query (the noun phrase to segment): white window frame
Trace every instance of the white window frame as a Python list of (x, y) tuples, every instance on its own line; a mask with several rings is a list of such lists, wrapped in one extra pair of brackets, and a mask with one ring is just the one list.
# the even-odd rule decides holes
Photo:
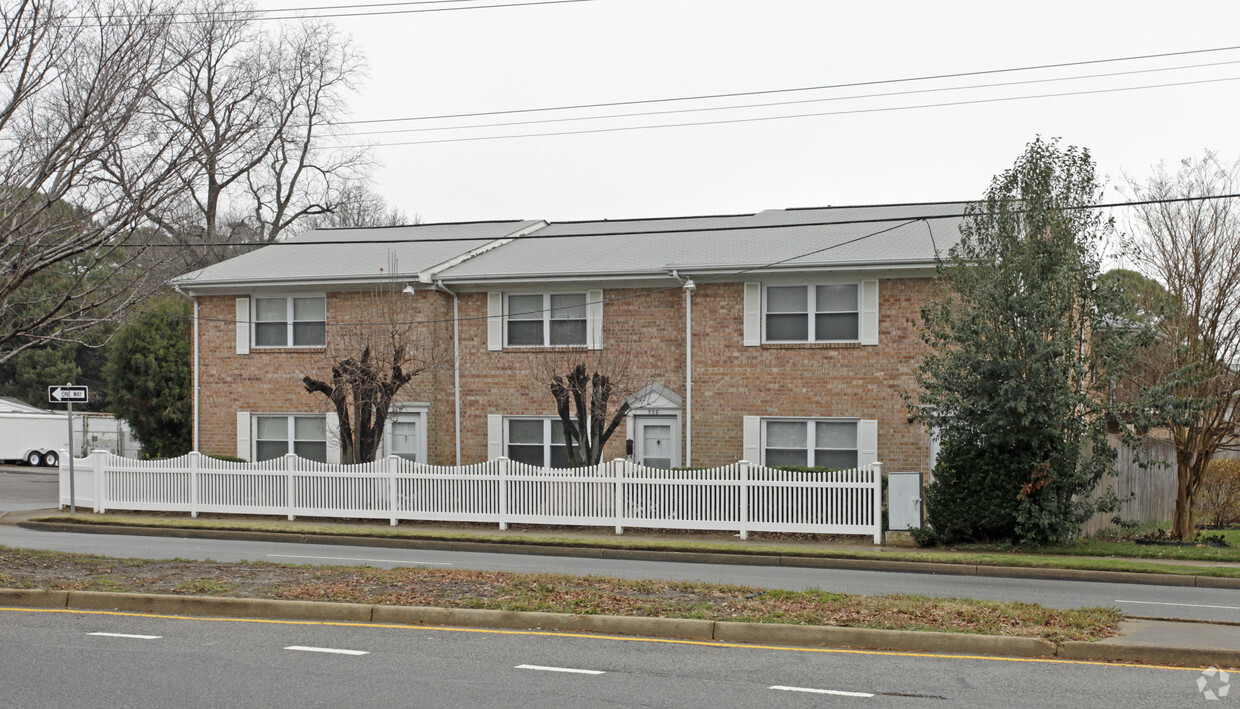
[[(843, 283), (764, 283), (762, 287), (762, 307), (761, 314), (762, 342), (776, 344), (803, 343), (861, 343), (863, 328), (863, 284), (859, 282), (845, 282)], [(772, 288), (802, 288), (806, 290), (807, 339), (779, 340), (769, 338), (767, 326), (770, 300), (768, 291)], [(816, 339), (816, 316), (821, 314), (852, 313), (855, 312), (857, 317), (857, 336), (849, 339)], [(816, 311), (816, 288), (823, 287), (844, 286), (853, 286), (856, 290), (856, 311)]]
[[(843, 469), (859, 467), (861, 458), (863, 442), (862, 443), (861, 419), (848, 417), (762, 417), (761, 422), (760, 452), (763, 466), (767, 465), (768, 438), (767, 428), (770, 423), (806, 423), (806, 467), (816, 467), (812, 454), (819, 448), (816, 444), (816, 423), (822, 422), (833, 423), (851, 423), (855, 425), (856, 443), (854, 450), (854, 464)], [(837, 448), (822, 448), (826, 450), (848, 450)], [(795, 450), (788, 448), (781, 448), (781, 450)]]
[[(325, 293), (299, 293), (282, 295), (258, 295), (252, 296), (250, 309), (251, 315), (250, 331), (251, 347), (257, 349), (322, 349), (326, 347), (327, 335), (327, 298)], [(324, 317), (322, 321), (324, 326), (324, 340), (322, 344), (294, 344), (295, 325), (299, 322), (321, 322), (317, 320), (311, 321), (298, 321), (294, 319), (294, 300), (299, 299), (316, 299), (323, 300)], [(286, 306), (284, 323), (286, 327), (286, 344), (280, 345), (258, 345), (257, 330), (259, 324), (257, 300), (278, 300), (283, 298), (286, 302)], [(274, 321), (264, 321), (264, 324), (278, 322)]]
[[(561, 292), (503, 292), (503, 342), (505, 348), (533, 348), (542, 347), (571, 348), (586, 348), (590, 346), (591, 336), (590, 298), (588, 291), (565, 291)], [(541, 295), (543, 303), (541, 313), (543, 340), (542, 344), (514, 344), (509, 341), (510, 301), (512, 297), (528, 297)], [(552, 320), (581, 320), (585, 326), (583, 340), (579, 343), (551, 344), (551, 324)], [(583, 318), (552, 318), (551, 297), (565, 295), (580, 295), (584, 301), (581, 306), (586, 310)], [(516, 322), (539, 322), (532, 318), (524, 320), (517, 319)]]
[(330, 439), (332, 435), (326, 415), (322, 414), (252, 413), (250, 417), (251, 424), (251, 450), (250, 459), (258, 462), (257, 450), (260, 442), (271, 442), (277, 439), (259, 439), (258, 435), (259, 427), (259, 420), (263, 418), (286, 418), (288, 437), (283, 439), (286, 445), (285, 454), (295, 452), (296, 443), (300, 442), (309, 443), (319, 443), (317, 439), (296, 439), (296, 419), (321, 419), (324, 423), (324, 439), (325, 461), (330, 459), (331, 451)]
[[(510, 458), (509, 449), (513, 442), (510, 428), (512, 421), (541, 421), (543, 425), (542, 441), (543, 455), (543, 460), (541, 467), (550, 468), (552, 459), (551, 451), (556, 446), (562, 446), (564, 443), (554, 443), (551, 439), (552, 424), (561, 423), (559, 416), (505, 416), (504, 421), (502, 455)], [(529, 443), (517, 442), (517, 445), (533, 445)]]

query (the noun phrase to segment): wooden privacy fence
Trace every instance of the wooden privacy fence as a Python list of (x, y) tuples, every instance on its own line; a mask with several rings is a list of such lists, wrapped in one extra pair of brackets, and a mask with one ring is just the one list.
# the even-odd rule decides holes
[(1114, 436), (1110, 440), (1118, 455), (1115, 478), (1104, 478), (1099, 490), (1092, 496), (1095, 500), (1108, 486), (1124, 501), (1116, 512), (1097, 514), (1084, 525), (1081, 533), (1089, 535), (1111, 527), (1113, 518), (1117, 516), (1124, 520), (1142, 523), (1165, 522), (1173, 518), (1177, 489), (1176, 450), (1172, 443), (1151, 438), (1142, 439), (1139, 450), (1135, 450)]
[[(102, 513), (110, 509), (211, 513), (387, 519), (394, 525), (403, 520), (493, 523), (505, 530), (510, 523), (615, 527), (617, 535), (626, 527), (739, 531), (742, 540), (751, 532), (774, 532), (872, 535), (876, 545), (882, 542), (881, 464), (830, 472), (795, 472), (757, 466), (744, 461), (712, 469), (668, 470), (641, 466), (624, 459), (573, 469), (547, 469), (501, 458), (470, 466), (448, 467), (414, 463), (395, 456), (359, 465), (324, 464), (290, 455), (259, 463), (225, 462), (195, 453), (169, 460), (145, 461), (123, 458), (104, 451), (94, 451), (87, 458), (74, 460), (76, 503)], [(60, 506), (70, 505), (68, 460), (63, 456), (60, 475)]]

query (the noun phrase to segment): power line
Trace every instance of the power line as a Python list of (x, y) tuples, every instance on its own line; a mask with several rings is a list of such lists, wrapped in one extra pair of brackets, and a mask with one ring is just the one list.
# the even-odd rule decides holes
[(1222, 78), (1127, 87), (1041, 94), (1035, 95), (966, 100), (917, 105), (805, 113), (786, 115), (728, 119), (709, 121), (588, 129), (568, 131), (468, 137), (386, 143), (375, 143), (368, 145), (347, 145), (342, 147), (394, 147), (522, 138), (553, 137), (681, 127), (694, 127), (804, 118), (891, 112), (897, 111), (961, 106), (1049, 98), (1113, 93), (1162, 88), (1198, 85), (1240, 80), (1240, 76)]
[(1184, 56), (1240, 50), (1240, 45), (1232, 46), (1140, 55), (1012, 67), (993, 69), (852, 82), (814, 86), (699, 95), (571, 105), (479, 112), (393, 118), (339, 121), (339, 125), (348, 125), (480, 117), (500, 115), (628, 106), (672, 102), (736, 98), (778, 94), (842, 89), (937, 80), (1091, 65)]
[[(795, 260), (863, 241), (920, 221), (920, 217), (906, 218), (898, 224), (862, 235), (849, 240), (761, 265), (749, 267), (697, 281), (701, 284), (712, 283), (772, 267)], [(487, 315), (457, 318), (445, 318), (397, 322), (387, 321), (364, 321), (324, 323), (325, 327), (383, 326), (387, 325), (402, 326), (425, 325), (466, 322), (488, 320), (495, 316)], [(628, 295), (606, 298), (596, 301), (589, 301), (584, 305), (612, 303), (650, 296), (670, 291), (678, 290), (684, 286), (678, 285), (662, 287)], [(230, 324), (254, 324), (256, 320), (242, 320), (235, 318), (212, 318), (199, 316), (200, 321)], [(522, 311), (527, 313), (546, 312), (565, 309), (548, 307), (543, 309)], [(176, 314), (161, 314), (173, 318), (192, 318)]]
[[(717, 282), (779, 265), (860, 242), (918, 222), (925, 222), (930, 232), (930, 239), (934, 239), (933, 230), (929, 220), (965, 216), (965, 214), (952, 215), (914, 215), (898, 220), (886, 219), (885, 222), (899, 221), (899, 223), (841, 242), (767, 263), (721, 274), (697, 281), (702, 284)], [(458, 318), (443, 318), (397, 322), (383, 321), (325, 322), (325, 327), (349, 327), (387, 325), (406, 326), (489, 320), (493, 315)], [(1231, 194), (1136, 201), (1060, 208), (1066, 210), (1088, 209), (1183, 202), (1195, 202), (1216, 199), (1240, 198), (1240, 192)], [(683, 286), (679, 285), (662, 287), (628, 295), (602, 299), (594, 302), (603, 304), (641, 298), (679, 289)], [(255, 320), (239, 320), (235, 318), (221, 318), (203, 317), (199, 315), (199, 321), (214, 322), (235, 325), (240, 323), (253, 324)], [(863, 219), (838, 222), (819, 222), (811, 225), (847, 224), (864, 223)], [(159, 314), (173, 318), (188, 318), (193, 317), (171, 314)], [(545, 308), (535, 312), (546, 312), (555, 309)], [(712, 231), (717, 229), (704, 230), (677, 230), (682, 231)], [(780, 225), (785, 226), (809, 226), (805, 225)], [(674, 233), (670, 230), (663, 233)]]
[(478, 129), (608, 119), (761, 108), (790, 105), (843, 101), (991, 88), (998, 88), (1036, 84), (1112, 77), (1223, 66), (1240, 64), (1240, 60), (1123, 71), (1037, 79), (921, 89), (842, 96), (723, 106), (688, 108), (594, 116), (584, 116), (540, 119), (524, 121), (452, 126), (365, 131), (350, 132), (352, 136)]
[[(790, 224), (767, 224), (608, 231), (587, 233), (543, 234), (536, 232), (515, 238), (521, 241), (530, 240), (633, 236), (658, 236), (689, 233), (705, 233), (890, 223), (902, 219), (917, 221), (964, 218), (970, 213), (960, 212), (912, 215), (896, 218), (888, 217), (806, 222)], [(478, 236), (474, 237), (445, 237), (390, 239), (350, 239), (302, 241), (294, 240), (266, 243), (244, 242), (180, 242), (173, 244), (139, 244), (127, 245), (137, 248), (152, 246), (177, 248), (187, 246), (245, 246), (254, 247), (426, 243), (461, 242), (472, 243), (494, 241), (504, 237)], [(1120, 208), (1150, 205), (1240, 198), (1240, 192), (1218, 195), (1211, 195), (1105, 203), (1059, 208), (1065, 210), (1078, 210)], [(328, 228), (319, 231), (350, 230), (362, 228)], [(408, 227), (373, 227), (369, 229), (399, 229)], [(845, 209), (850, 207), (828, 207), (822, 209)]]
[(63, 18), (70, 21), (102, 27), (118, 26), (121, 20), (154, 17), (174, 18), (194, 17), (199, 19), (171, 19), (165, 24), (174, 25), (200, 24), (215, 16), (224, 15), (256, 21), (344, 18), (492, 9), (591, 2), (597, 0), (534, 0), (523, 2), (504, 2), (495, 4), (363, 12), (345, 12), (307, 15), (301, 14), (272, 14), (311, 12), (326, 9), (335, 9), (423, 5), (465, 2), (477, 2), (481, 0), (424, 0), (420, 2), (371, 3), (359, 5), (314, 6), (283, 8), (270, 10), (221, 10), (209, 12), (186, 12), (152, 13), (140, 15), (126, 14), (100, 14), (96, 16), (75, 16)]

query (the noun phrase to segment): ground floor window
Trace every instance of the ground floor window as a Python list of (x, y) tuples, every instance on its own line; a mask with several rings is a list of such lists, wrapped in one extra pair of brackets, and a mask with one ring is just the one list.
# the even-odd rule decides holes
[(325, 415), (254, 415), (255, 435), (255, 461), (261, 461), (275, 459), (291, 452), (303, 458), (320, 462), (327, 462), (327, 431)]
[(763, 449), (763, 458), (765, 466), (813, 466), (837, 469), (853, 468), (858, 466), (858, 420), (812, 419), (768, 419), (764, 422)]
[(565, 439), (563, 425), (558, 418), (510, 418), (506, 420), (507, 433), (506, 437), (507, 445), (506, 456), (512, 460), (542, 467), (563, 468), (572, 467), (564, 446)]

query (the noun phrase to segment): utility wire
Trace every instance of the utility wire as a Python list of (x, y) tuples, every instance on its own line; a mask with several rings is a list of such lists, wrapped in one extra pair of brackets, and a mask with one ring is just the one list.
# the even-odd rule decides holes
[(647, 99), (611, 102), (479, 112), (376, 119), (339, 121), (340, 125), (348, 125), (480, 117), (515, 114), (640, 105), (673, 102), (736, 98), (789, 93), (821, 91), (948, 79), (1081, 66), (1224, 52), (1240, 50), (1240, 45), (1232, 46), (1076, 61), (917, 76), (852, 82), (814, 86)]
[[(920, 218), (910, 218), (892, 226), (874, 231), (845, 241), (761, 265), (747, 268), (696, 281), (701, 284), (712, 283), (783, 264), (798, 259), (828, 251), (875, 237), (918, 222)], [(386, 325), (403, 326), (424, 325), (478, 321), (490, 319), (495, 316), (485, 315), (456, 318), (447, 318), (394, 322), (386, 320), (380, 321), (362, 321), (325, 323), (325, 327), (382, 326)], [(638, 293), (592, 301), (588, 301), (585, 305), (619, 302), (681, 289), (683, 285), (676, 285), (647, 290)], [(236, 318), (214, 318), (199, 316), (199, 321), (232, 324), (254, 324), (256, 320), (240, 320)], [(548, 308), (521, 311), (527, 313), (561, 311), (567, 308)], [(187, 319), (193, 317), (176, 314), (157, 314), (172, 318)]]
[[(898, 221), (899, 223), (837, 243), (760, 265), (745, 268), (702, 279), (699, 283), (712, 283), (780, 265), (870, 239), (919, 222), (925, 222), (930, 232), (930, 237), (933, 244), (934, 236), (930, 220), (964, 215), (917, 215), (896, 220), (888, 219), (880, 221), (889, 222)], [(487, 315), (459, 318), (442, 318), (399, 322), (383, 321), (325, 322), (325, 327), (347, 327), (388, 325), (407, 326), (487, 320), (494, 316)], [(1133, 206), (1181, 202), (1194, 202), (1213, 199), (1238, 198), (1240, 194), (1227, 194), (1210, 196), (1148, 200), (1133, 202), (1058, 208), (1065, 211), (1071, 210), (1103, 208), (1114, 206)], [(586, 304), (619, 302), (649, 296), (680, 289), (682, 285), (677, 285), (647, 290), (633, 294), (591, 301)], [(235, 325), (239, 323), (252, 324), (254, 320), (239, 320), (235, 318), (216, 318), (200, 316), (200, 321), (222, 323)], [(534, 312), (546, 312), (565, 308), (545, 308)], [(405, 280), (392, 276), (393, 281), (399, 282)], [(192, 317), (168, 314), (168, 317)], [(834, 223), (861, 223), (855, 221)], [(938, 251), (935, 243), (936, 259)]]
[(734, 110), (854, 100), (1004, 87), (1082, 80), (1233, 65), (1240, 64), (1240, 60), (1186, 65), (1027, 80), (966, 85), (840, 96), (722, 106), (688, 108), (592, 116), (585, 116), (454, 126), (391, 129), (387, 130), (351, 131), (349, 135), (354, 136), (425, 132), (504, 127), (637, 117)]
[(461, 6), (421, 8), (394, 10), (377, 10), (365, 12), (339, 12), (319, 14), (278, 14), (312, 12), (323, 9), (341, 9), (396, 6), (425, 5), (454, 2), (464, 2), (468, 0), (431, 0), (426, 2), (372, 3), (354, 6), (344, 5), (313, 7), (296, 7), (267, 10), (235, 10), (218, 12), (152, 13), (148, 15), (115, 15), (83, 16), (68, 18), (73, 21), (87, 23), (104, 27), (116, 24), (115, 20), (130, 19), (141, 17), (196, 17), (201, 19), (172, 20), (167, 23), (173, 25), (199, 24), (214, 14), (225, 14), (235, 16), (248, 15), (248, 19), (256, 21), (273, 21), (303, 19), (318, 19), (364, 17), (491, 9), (592, 2), (597, 0), (533, 0), (526, 2), (510, 2), (482, 5), (478, 4)]
[[(521, 241), (530, 240), (633, 236), (657, 236), (673, 234), (726, 232), (888, 223), (902, 219), (921, 221), (962, 218), (968, 216), (968, 211), (947, 213), (910, 215), (896, 218), (888, 217), (806, 222), (787, 224), (761, 224), (608, 231), (585, 233), (541, 234), (537, 231), (514, 239)], [(174, 244), (139, 244), (127, 245), (137, 248), (152, 246), (180, 248), (186, 246), (302, 246), (460, 242), (482, 242), (493, 241), (507, 237), (486, 236), (446, 237), (387, 239), (290, 240), (267, 243), (255, 242), (178, 242)], [(1103, 203), (1059, 208), (1065, 211), (1133, 207), (1158, 204), (1194, 202), (1240, 198), (1240, 192), (1227, 194)], [(320, 229), (319, 231), (344, 231), (364, 229), (400, 229), (434, 225), (429, 224), (389, 227), (347, 227)], [(866, 205), (854, 207), (825, 207), (821, 209), (866, 209)], [(643, 218), (630, 221), (651, 221)], [(961, 205), (970, 200), (960, 200)]]
[(394, 147), (522, 138), (553, 137), (681, 127), (694, 127), (804, 118), (891, 112), (897, 111), (962, 106), (1036, 99), (1112, 93), (1237, 81), (1240, 77), (1221, 78), (1117, 88), (1088, 90), (1009, 97), (1001, 97), (915, 105), (792, 114), (788, 115), (727, 119), (709, 121), (602, 128), (568, 131), (468, 137), (342, 146), (355, 148), (368, 147)]

